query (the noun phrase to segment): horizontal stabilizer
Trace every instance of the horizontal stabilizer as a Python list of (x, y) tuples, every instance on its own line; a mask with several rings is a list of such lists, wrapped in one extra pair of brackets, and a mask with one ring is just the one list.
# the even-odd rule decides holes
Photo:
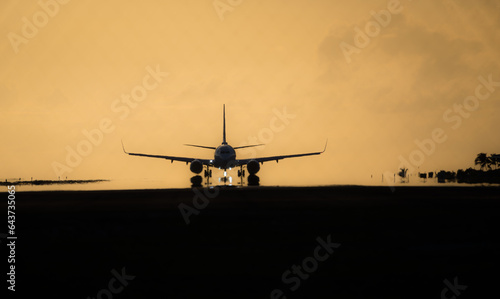
[(189, 146), (202, 148), (211, 149), (217, 149), (214, 147), (204, 146), (198, 145), (188, 144), (184, 144), (185, 146)]
[(258, 144), (256, 145), (251, 145), (243, 146), (235, 147), (232, 149), (238, 149), (252, 147), (261, 146), (266, 144)]

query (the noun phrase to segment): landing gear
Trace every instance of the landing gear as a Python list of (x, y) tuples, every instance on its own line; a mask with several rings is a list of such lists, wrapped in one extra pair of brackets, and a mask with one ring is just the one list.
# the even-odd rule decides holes
[(225, 168), (224, 171), (223, 177), (219, 177), (219, 182), (223, 182), (225, 187), (227, 182), (229, 182), (229, 186), (232, 186), (232, 177), (228, 176), (227, 175), (227, 171)]
[(206, 165), (206, 170), (204, 172), (204, 176), (206, 179), (206, 183), (207, 187), (208, 187), (210, 183), (210, 179), (212, 176), (212, 171), (208, 165)]
[(243, 179), (245, 176), (245, 170), (243, 169), (243, 165), (241, 165), (240, 168), (240, 170), (238, 170), (238, 177), (240, 177), (240, 185), (243, 186)]

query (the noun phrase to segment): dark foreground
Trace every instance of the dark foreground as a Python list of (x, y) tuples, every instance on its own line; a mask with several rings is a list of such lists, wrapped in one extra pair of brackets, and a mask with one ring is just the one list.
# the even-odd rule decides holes
[[(500, 189), (472, 187), (397, 187), (393, 193), (388, 187), (316, 187), (312, 188), (262, 188), (220, 189), (217, 196), (212, 193), (196, 193), (191, 189), (177, 190), (16, 192), (16, 295), (30, 298), (283, 298), (270, 292), (283, 293), (286, 298), (454, 298), (475, 298), (498, 297), (500, 239)], [(208, 199), (208, 205), (191, 216), (188, 226), (179, 209), (181, 202), (193, 208), (193, 199), (197, 195)], [(8, 255), (2, 239), (3, 260)], [(5, 275), (1, 285), (6, 289)], [(28, 293), (38, 296), (26, 297)], [(5, 274), (6, 266), (0, 271)]]

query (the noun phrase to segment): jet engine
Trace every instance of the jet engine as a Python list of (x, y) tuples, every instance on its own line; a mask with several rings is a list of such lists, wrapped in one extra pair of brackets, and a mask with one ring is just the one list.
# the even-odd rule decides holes
[(247, 169), (250, 174), (255, 174), (260, 170), (260, 166), (258, 161), (254, 160), (252, 160), (247, 163)]
[(201, 161), (197, 160), (193, 160), (190, 164), (190, 170), (194, 173), (198, 174), (202, 172), (203, 168), (203, 165)]

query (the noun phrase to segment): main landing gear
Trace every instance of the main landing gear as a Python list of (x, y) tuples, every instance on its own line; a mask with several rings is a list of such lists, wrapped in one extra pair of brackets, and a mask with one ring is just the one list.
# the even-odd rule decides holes
[[(248, 176), (248, 186), (259, 186), (260, 179), (259, 178), (259, 177), (254, 174), (250, 173)], [(246, 173), (242, 166), (240, 166), (240, 170), (238, 170), (238, 177), (240, 177), (240, 185), (243, 186), (243, 181), (246, 175)]]
[(206, 183), (208, 187), (210, 183), (209, 179), (212, 177), (212, 171), (208, 165), (206, 166), (206, 170), (204, 170), (204, 176), (206, 179)]
[(245, 176), (245, 169), (244, 171), (243, 166), (240, 166), (240, 169), (238, 171), (238, 177), (240, 177), (240, 185), (243, 186), (243, 179)]

